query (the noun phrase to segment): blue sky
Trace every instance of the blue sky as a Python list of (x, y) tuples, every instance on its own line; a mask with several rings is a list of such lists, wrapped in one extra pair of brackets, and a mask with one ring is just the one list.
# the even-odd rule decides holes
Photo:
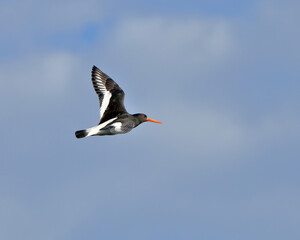
[[(300, 39), (298, 1), (153, 1), (144, 2), (140, 1), (16, 1), (0, 1), (0, 20), (1, 24), (0, 55), (1, 156), (0, 167), (0, 238), (9, 240), (26, 239), (34, 240), (121, 239), (229, 239), (299, 239), (300, 200), (299, 177), (300, 98), (299, 43)], [(78, 140), (73, 134), (77, 130), (93, 126), (99, 121), (98, 101), (90, 80), (91, 65), (96, 65), (114, 79), (126, 92), (125, 103), (129, 113), (143, 112), (165, 124), (143, 124), (128, 134), (109, 137), (94, 137)]]

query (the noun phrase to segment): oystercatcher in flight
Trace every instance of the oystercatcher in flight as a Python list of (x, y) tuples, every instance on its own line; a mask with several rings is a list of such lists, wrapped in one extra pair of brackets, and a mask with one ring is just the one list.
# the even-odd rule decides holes
[(93, 66), (91, 76), (93, 85), (96, 92), (99, 98), (100, 106), (100, 121), (98, 125), (94, 127), (83, 130), (77, 131), (75, 133), (76, 138), (81, 138), (89, 136), (97, 136), (108, 135), (123, 134), (128, 132), (142, 123), (148, 121), (158, 123), (162, 123), (159, 121), (153, 120), (149, 118), (144, 114), (139, 113), (131, 115), (126, 110), (124, 104), (124, 98), (125, 94), (121, 88), (107, 75), (95, 66)]

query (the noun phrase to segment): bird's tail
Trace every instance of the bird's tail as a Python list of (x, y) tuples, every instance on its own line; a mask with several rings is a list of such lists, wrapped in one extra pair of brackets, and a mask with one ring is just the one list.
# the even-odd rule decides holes
[(85, 130), (78, 130), (80, 131), (76, 131), (75, 134), (76, 138), (83, 138), (87, 136), (88, 136), (89, 131)]
[(103, 132), (102, 130), (105, 126), (117, 118), (113, 118), (103, 123), (93, 127), (83, 130), (76, 131), (75, 134), (76, 138), (83, 138), (89, 136), (103, 135), (107, 135), (111, 132), (107, 132), (107, 130)]

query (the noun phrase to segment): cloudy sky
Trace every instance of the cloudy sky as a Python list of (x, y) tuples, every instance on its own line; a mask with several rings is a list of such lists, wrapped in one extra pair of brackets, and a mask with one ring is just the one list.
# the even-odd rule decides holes
[[(299, 147), (300, 129), (300, 58), (299, 1), (268, 0), (240, 1), (230, 0), (176, 1), (63, 0), (42, 1), (32, 0), (1, 1), (0, 2), (0, 105), (1, 109), (0, 212), (0, 240), (34, 240), (125, 239), (132, 240), (175, 239), (244, 240), (263, 239), (300, 239), (300, 174), (300, 151)], [(74, 131), (94, 126), (99, 121), (98, 99), (92, 87), (90, 73), (92, 65), (96, 65), (118, 82), (126, 93), (125, 102), (127, 110), (132, 113), (142, 112), (164, 124), (145, 123), (126, 135), (75, 139)]]

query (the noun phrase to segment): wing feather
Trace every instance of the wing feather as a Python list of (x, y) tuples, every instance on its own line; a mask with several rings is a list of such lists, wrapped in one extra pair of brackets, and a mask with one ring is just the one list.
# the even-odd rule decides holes
[(118, 115), (123, 113), (127, 113), (124, 104), (124, 98), (125, 94), (123, 90), (107, 75), (95, 66), (93, 66), (91, 75), (92, 81), (95, 91), (99, 97), (100, 109), (100, 120), (99, 124), (117, 116)]

